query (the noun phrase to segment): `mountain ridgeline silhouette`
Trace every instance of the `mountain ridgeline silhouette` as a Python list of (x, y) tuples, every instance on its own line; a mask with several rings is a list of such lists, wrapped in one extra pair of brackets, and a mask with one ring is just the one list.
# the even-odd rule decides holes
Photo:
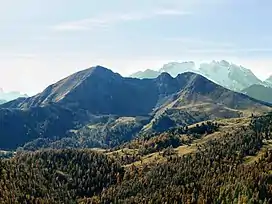
[[(174, 78), (167, 73), (163, 73), (154, 79), (146, 79), (126, 78), (106, 68), (100, 66), (96, 66), (76, 73), (46, 88), (43, 92), (28, 98), (22, 98), (4, 104), (0, 106), (0, 148), (7, 149), (13, 149), (23, 145), (26, 143), (39, 138), (48, 138), (56, 140), (70, 136), (71, 131), (78, 130), (88, 124), (114, 124), (108, 122), (105, 118), (137, 117), (142, 116), (148, 117), (150, 122), (164, 114), (171, 109), (171, 120), (176, 121), (180, 120), (180, 115), (175, 113), (184, 112), (191, 117), (190, 122), (178, 123), (174, 123), (187, 125), (194, 122), (198, 122), (204, 119), (210, 119), (218, 117), (234, 117), (241, 116), (246, 113), (259, 112), (264, 112), (270, 110), (271, 105), (249, 97), (243, 94), (234, 92), (220, 86), (200, 75), (189, 72), (181, 74)], [(197, 111), (197, 115), (205, 113), (205, 116), (198, 119), (194, 118)], [(111, 129), (113, 126), (103, 126), (104, 129)], [(194, 110), (193, 114), (188, 107), (190, 107)], [(126, 123), (124, 119), (119, 121)], [(137, 124), (137, 130), (141, 130)], [(131, 135), (125, 139), (131, 139)], [(129, 131), (124, 131), (127, 135)], [(142, 127), (147, 123), (145, 122)]]

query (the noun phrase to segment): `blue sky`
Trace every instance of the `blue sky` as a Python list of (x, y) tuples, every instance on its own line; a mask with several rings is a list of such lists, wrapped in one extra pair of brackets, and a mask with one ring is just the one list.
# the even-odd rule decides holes
[(18, 90), (25, 93), (32, 94), (41, 91), (48, 85), (76, 71), (95, 65), (100, 64), (110, 68), (126, 76), (133, 72), (149, 68), (158, 69), (165, 63), (172, 61), (184, 61), (193, 60), (198, 62), (204, 61), (225, 59), (252, 69), (257, 76), (264, 79), (272, 73), (272, 29), (270, 25), (272, 17), (272, 2), (268, 0), (168, 0), (36, 0), (26, 0), (22, 1), (14, 0), (0, 0), (0, 86), (6, 90)]

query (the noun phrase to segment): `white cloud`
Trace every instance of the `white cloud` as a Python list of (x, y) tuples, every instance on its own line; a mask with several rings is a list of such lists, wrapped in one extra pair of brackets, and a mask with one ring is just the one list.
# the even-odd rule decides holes
[(185, 11), (173, 9), (158, 9), (150, 11), (133, 12), (122, 14), (123, 13), (112, 14), (108, 14), (91, 18), (83, 19), (77, 21), (65, 22), (55, 26), (52, 28), (58, 31), (64, 31), (83, 30), (87, 30), (99, 27), (107, 27), (113, 24), (132, 21), (139, 21), (147, 19), (149, 19), (161, 16), (176, 16), (189, 15), (192, 13)]

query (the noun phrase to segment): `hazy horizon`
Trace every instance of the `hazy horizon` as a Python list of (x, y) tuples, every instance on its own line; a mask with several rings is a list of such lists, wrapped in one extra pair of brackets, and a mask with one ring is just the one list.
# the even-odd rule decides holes
[(263, 80), (272, 75), (272, 30), (269, 26), (272, 15), (270, 11), (272, 2), (268, 1), (243, 0), (238, 2), (233, 0), (208, 0), (204, 2), (200, 0), (150, 0), (146, 1), (138, 0), (127, 1), (123, 0), (109, 1), (82, 0), (78, 1), (63, 0), (55, 1), (28, 0), (21, 2), (11, 0), (1, 2), (0, 15), (0, 72), (0, 87), (7, 91), (18, 91), (32, 95), (41, 91), (49, 85), (77, 71), (96, 65), (102, 65), (125, 76), (140, 70), (161, 68), (165, 63), (176, 61), (197, 61), (226, 60), (238, 65), (241, 65), (252, 70), (256, 76)]

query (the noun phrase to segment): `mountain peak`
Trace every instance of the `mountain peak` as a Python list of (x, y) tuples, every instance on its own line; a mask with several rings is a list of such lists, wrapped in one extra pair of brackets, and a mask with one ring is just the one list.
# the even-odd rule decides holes
[(95, 76), (99, 76), (105, 78), (109, 78), (116, 77), (120, 78), (122, 76), (118, 73), (114, 72), (110, 69), (99, 65), (96, 66), (91, 68), (93, 70), (92, 73), (95, 74), (97, 75)]
[(229, 67), (231, 65), (228, 61), (224, 60), (222, 60), (218, 63), (221, 64), (222, 66)]
[(163, 79), (173, 79), (173, 78), (170, 74), (166, 72), (162, 72), (158, 77), (158, 78)]
[(108, 71), (113, 72), (111, 70), (107, 68), (100, 65), (98, 65), (90, 67), (91, 70), (95, 70)]
[(97, 74), (110, 74), (108, 73), (112, 74), (114, 73), (113, 71), (107, 68), (100, 65), (95, 65), (97, 66), (93, 66), (91, 67), (86, 69), (79, 72), (77, 73), (84, 72), (88, 72), (90, 74), (96, 73)]

